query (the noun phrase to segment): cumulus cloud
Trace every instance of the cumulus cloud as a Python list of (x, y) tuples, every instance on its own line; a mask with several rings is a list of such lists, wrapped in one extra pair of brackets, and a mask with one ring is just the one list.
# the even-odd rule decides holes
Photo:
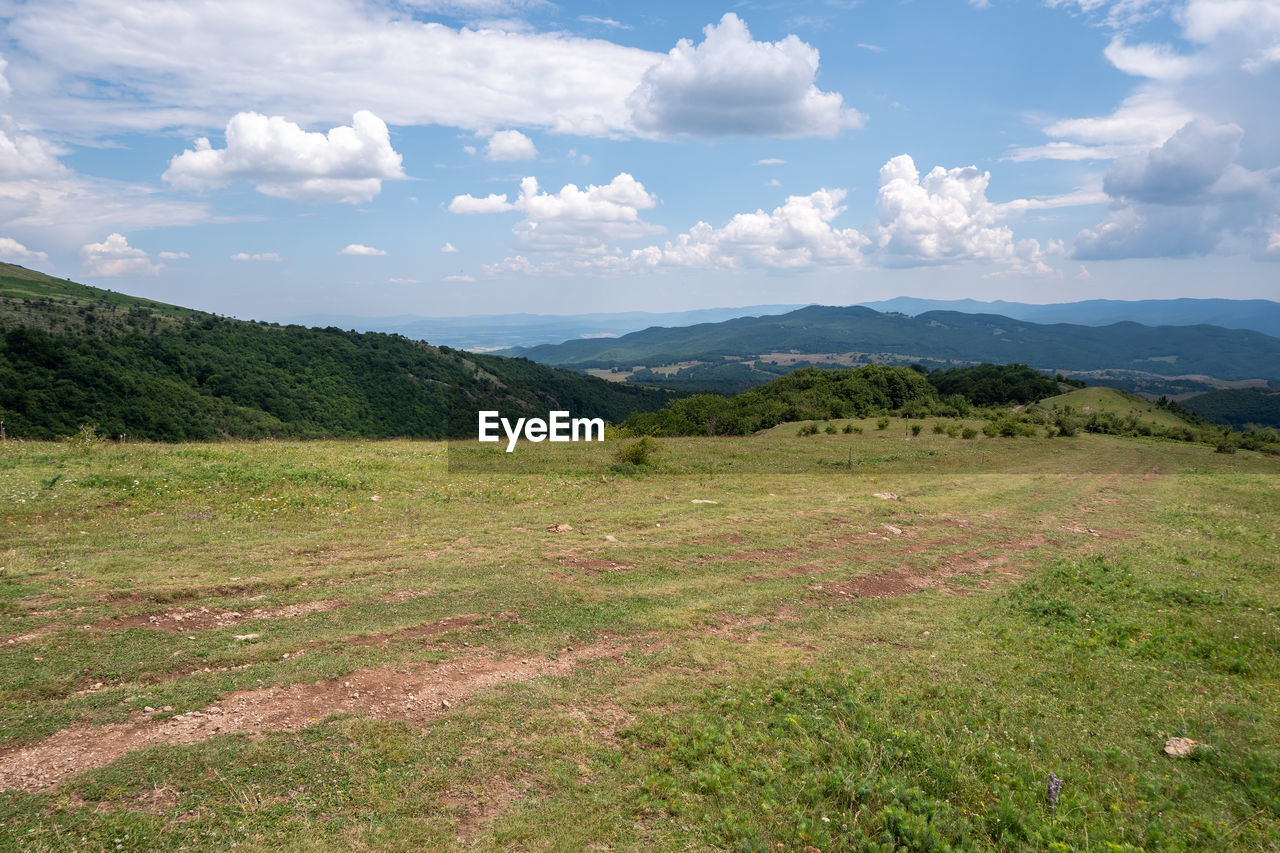
[(1112, 210), (1102, 222), (1077, 234), (1074, 252), (1077, 258), (1183, 257), (1211, 252), (1232, 232), (1258, 232), (1268, 212), (1280, 203), (1280, 167), (1267, 172), (1245, 169), (1237, 161), (1245, 131), (1234, 123), (1218, 124), (1198, 119), (1188, 123), (1164, 143), (1141, 155), (1114, 161), (1102, 185), (1113, 201)]
[(382, 180), (402, 178), (401, 156), (391, 148), (387, 125), (370, 111), (360, 111), (354, 114), (352, 125), (336, 127), (326, 133), (308, 132), (282, 117), (243, 111), (232, 118), (226, 128), (226, 148), (214, 149), (207, 138), (198, 138), (195, 148), (174, 157), (162, 177), (177, 188), (192, 189), (221, 186), (236, 180), (255, 181), (259, 193), (301, 201), (358, 203), (369, 201), (380, 192)]
[(0, 259), (10, 262), (48, 262), (48, 256), (45, 252), (31, 250), (21, 243), (11, 238), (5, 237), (0, 237)]
[(81, 249), (84, 266), (91, 274), (104, 277), (112, 277), (138, 275), (155, 276), (163, 268), (163, 264), (152, 263), (147, 253), (143, 250), (129, 246), (126, 238), (119, 233), (111, 233), (103, 242), (86, 244)]
[[(1162, 145), (1139, 156), (1115, 160), (1106, 177), (1103, 188), (1110, 195), (1143, 202), (1162, 204), (1195, 204), (1226, 182), (1226, 189), (1237, 189), (1249, 183), (1249, 177), (1242, 168), (1233, 164), (1239, 154), (1243, 130), (1235, 123), (1219, 125), (1199, 119), (1189, 122)], [(1257, 175), (1257, 184), (1265, 183), (1265, 179)]]
[(743, 266), (782, 269), (800, 269), (818, 266), (856, 266), (862, 261), (861, 251), (871, 240), (853, 228), (835, 228), (832, 223), (846, 208), (841, 204), (846, 194), (843, 189), (822, 189), (805, 196), (791, 196), (780, 206), (767, 213), (763, 210), (739, 214), (718, 229), (701, 221), (687, 232), (662, 245), (633, 251), (626, 259), (626, 264), (634, 269), (659, 267), (732, 268)]
[(455, 197), (447, 208), (454, 213), (489, 213), (520, 211), (525, 218), (512, 229), (523, 244), (541, 250), (598, 248), (608, 241), (639, 237), (660, 232), (662, 227), (641, 221), (639, 211), (654, 208), (657, 200), (630, 174), (620, 173), (604, 186), (588, 185), (584, 190), (570, 183), (554, 194), (541, 192), (536, 177), (527, 177), (522, 180), (519, 194), (513, 202), (504, 195), (490, 195), (484, 198), (462, 195)]
[(447, 242), (438, 250), (442, 253), (451, 254), (460, 251), (449, 242)]
[(991, 174), (972, 167), (945, 169), (939, 165), (922, 177), (910, 156), (904, 154), (891, 159), (882, 167), (876, 205), (881, 217), (875, 235), (878, 249), (887, 262), (897, 265), (931, 264), (961, 261), (980, 261), (1010, 264), (1015, 270), (1045, 273), (1051, 270), (1044, 262), (1045, 252), (1036, 240), (1015, 240), (1011, 228), (999, 222), (1024, 204), (996, 205), (985, 197)]
[(345, 255), (364, 256), (385, 256), (388, 252), (361, 244), (353, 244), (348, 245), (339, 251), (339, 254)]
[(69, 170), (58, 159), (59, 150), (32, 134), (23, 132), (9, 116), (2, 116), (0, 120), (0, 181), (10, 181), (34, 178), (44, 178), (69, 174)]
[(239, 262), (278, 262), (282, 260), (281, 256), (275, 252), (261, 253), (252, 253), (239, 252), (230, 256), (231, 260)]
[(813, 82), (819, 65), (819, 52), (792, 34), (775, 43), (753, 41), (745, 23), (731, 12), (718, 23), (704, 27), (705, 40), (697, 46), (687, 39), (681, 39), (666, 57), (645, 72), (642, 82), (628, 100), (635, 127), (650, 134), (687, 134), (706, 137), (737, 135), (833, 136), (846, 128), (861, 126), (865, 118), (854, 109), (844, 107), (841, 94), (819, 90)]
[(513, 161), (534, 159), (539, 155), (533, 142), (529, 137), (517, 130), (506, 130), (494, 133), (489, 139), (485, 153), (486, 158), (493, 161)]
[(1123, 205), (1110, 212), (1106, 219), (1093, 228), (1082, 230), (1075, 240), (1073, 256), (1080, 259), (1117, 259), (1141, 257), (1185, 257), (1205, 254), (1213, 250), (1220, 238), (1219, 224), (1210, 212), (1202, 208), (1192, 207), (1173, 208), (1150, 205)]

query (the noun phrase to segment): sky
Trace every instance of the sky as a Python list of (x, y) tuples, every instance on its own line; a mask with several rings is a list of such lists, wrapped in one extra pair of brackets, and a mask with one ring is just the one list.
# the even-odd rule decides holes
[(831, 0), (733, 3), (500, 0), (0, 0), (0, 259), (101, 287), (237, 317), (272, 320), (311, 314), (365, 316), (662, 311), (769, 303), (851, 304), (900, 296), (1046, 302), (1187, 297), (1280, 298), (1280, 0)]

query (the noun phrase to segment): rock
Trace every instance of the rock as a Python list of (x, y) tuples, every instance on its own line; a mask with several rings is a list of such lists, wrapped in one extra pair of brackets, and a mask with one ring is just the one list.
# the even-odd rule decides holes
[(371, 496), (370, 500), (374, 502), (379, 502), (383, 499), (378, 495), (374, 495), (372, 496)]
[(558, 533), (565, 532), (569, 532), (573, 530), (571, 525), (564, 523), (558, 523), (547, 526), (547, 530), (550, 532), (554, 532)]
[(234, 639), (238, 641), (246, 641), (258, 639), (261, 635), (258, 633), (248, 633), (250, 634), (239, 635), (235, 635)]
[(1197, 741), (1183, 737), (1172, 737), (1165, 742), (1164, 749), (1165, 754), (1175, 757), (1184, 757), (1188, 755), (1200, 745)]
[(451, 707), (451, 703), (447, 700), (442, 699), (440, 703), (440, 708), (447, 709)]
[(882, 527), (888, 532), (895, 535), (902, 535), (902, 529), (890, 524), (882, 524)]
[(718, 501), (705, 499), (693, 499), (690, 503), (697, 504), (708, 504), (717, 505), (720, 503)]
[(612, 535), (606, 535), (605, 537), (605, 541), (612, 542), (617, 542), (618, 540)]
[(899, 496), (893, 493), (883, 492), (881, 493), (874, 493), (873, 497), (883, 500), (900, 500)]

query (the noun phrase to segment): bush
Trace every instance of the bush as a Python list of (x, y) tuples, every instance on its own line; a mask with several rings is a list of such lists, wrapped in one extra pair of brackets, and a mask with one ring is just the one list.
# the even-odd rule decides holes
[(975, 438), (979, 431), (971, 427), (965, 427), (962, 432), (962, 438), (967, 440)]
[(946, 429), (942, 424), (938, 423), (932, 427), (932, 433), (936, 435), (940, 435), (945, 433)]
[(958, 423), (953, 423), (946, 426), (945, 431), (948, 437), (955, 438), (959, 436), (963, 425)]
[(923, 425), (919, 424), (913, 424), (911, 427), (911, 432), (913, 436), (919, 436), (922, 430)]
[(797, 435), (802, 437), (815, 435), (819, 432), (817, 425), (813, 423), (808, 423), (801, 426), (797, 432)]
[(621, 446), (613, 454), (614, 470), (632, 468), (645, 468), (653, 466), (656, 462), (655, 457), (659, 449), (658, 443), (647, 435), (630, 444)]
[(837, 430), (835, 426), (828, 424), (825, 428), (824, 432), (833, 435), (837, 434)]
[(854, 434), (854, 426), (850, 423), (846, 423), (842, 431), (845, 434)]
[(882, 417), (877, 420), (876, 425), (877, 429), (882, 431), (886, 429), (889, 425), (890, 421), (888, 417)]

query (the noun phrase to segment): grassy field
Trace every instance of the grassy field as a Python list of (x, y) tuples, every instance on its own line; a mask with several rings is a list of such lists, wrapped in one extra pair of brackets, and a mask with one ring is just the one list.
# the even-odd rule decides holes
[[(5, 442), (0, 461), (0, 850), (433, 850), (437, 849), (672, 850), (1280, 850), (1280, 591), (1277, 580), (1280, 459), (1166, 441), (1109, 437), (963, 439), (864, 422), (863, 433), (798, 437), (794, 423), (749, 439), (660, 439), (656, 467), (621, 474), (609, 457), (616, 445), (520, 445), (516, 451), (409, 441), (173, 445)], [(1176, 735), (1202, 744), (1186, 758), (1162, 753)], [(1055, 810), (1044, 801), (1048, 773), (1066, 780)]]

